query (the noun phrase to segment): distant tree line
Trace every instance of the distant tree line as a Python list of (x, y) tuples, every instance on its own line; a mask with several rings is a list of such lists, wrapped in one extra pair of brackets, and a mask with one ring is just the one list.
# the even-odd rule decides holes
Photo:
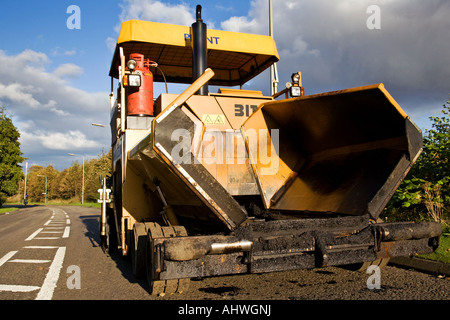
[[(29, 202), (44, 202), (47, 195), (47, 201), (54, 201), (81, 202), (82, 194), (83, 174), (82, 163), (78, 162), (74, 162), (70, 167), (60, 171), (56, 170), (51, 164), (45, 167), (35, 165), (28, 169), (27, 180), (27, 192)], [(11, 117), (7, 114), (5, 106), (0, 106), (0, 207), (4, 204), (6, 200), (13, 202), (23, 202), (25, 181), (24, 171), (20, 164), (27, 160), (22, 156), (19, 139), (20, 133), (13, 123)], [(84, 162), (84, 183), (85, 187), (84, 194), (84, 202), (95, 202), (98, 198), (98, 190), (101, 186), (101, 179), (110, 174), (112, 153), (111, 150), (107, 153), (103, 153), (96, 158)]]
[[(44, 167), (35, 165), (28, 169), (27, 180), (27, 188), (28, 202), (37, 202), (44, 203), (46, 194), (48, 202), (81, 202), (82, 197), (83, 175), (83, 163), (76, 160), (69, 168), (59, 171), (51, 165)], [(111, 169), (112, 151), (107, 153), (103, 153), (96, 158), (89, 160), (85, 160), (84, 167), (84, 202), (96, 202), (99, 197), (98, 189), (101, 187), (101, 182), (103, 178), (110, 174)], [(19, 183), (18, 190), (18, 195), (23, 201), (24, 193), (24, 179)], [(45, 192), (47, 187), (47, 195)], [(45, 184), (47, 179), (47, 186)]]

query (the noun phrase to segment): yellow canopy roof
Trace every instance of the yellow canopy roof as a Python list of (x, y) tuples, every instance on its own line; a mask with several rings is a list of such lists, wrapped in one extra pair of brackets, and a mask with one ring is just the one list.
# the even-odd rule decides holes
[[(118, 78), (118, 68), (120, 64), (119, 47), (123, 47), (124, 54), (127, 60), (130, 53), (139, 53), (144, 54), (145, 58), (156, 62), (163, 71), (168, 82), (185, 83), (192, 83), (192, 60), (191, 27), (136, 20), (131, 20), (122, 23), (122, 25), (110, 71), (110, 76)], [(274, 40), (268, 36), (207, 29), (208, 67), (215, 71), (215, 76), (209, 83), (213, 85), (241, 85), (257, 75), (279, 60), (278, 54)], [(162, 74), (155, 69), (154, 74), (154, 81), (163, 82)]]

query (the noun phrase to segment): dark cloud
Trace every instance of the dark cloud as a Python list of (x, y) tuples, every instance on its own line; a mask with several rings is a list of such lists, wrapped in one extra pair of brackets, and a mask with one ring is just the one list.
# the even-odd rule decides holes
[[(415, 0), (379, 1), (346, 0), (334, 1), (321, 0), (313, 1), (291, 1), (273, 1), (274, 19), (274, 34), (281, 60), (278, 64), (281, 87), (286, 82), (293, 71), (301, 70), (307, 93), (315, 93), (382, 82), (393, 96), (412, 117), (423, 126), (427, 125), (427, 117), (438, 112), (450, 93), (450, 57), (448, 50), (450, 23), (450, 1), (419, 1)], [(268, 26), (268, 8), (266, 0), (255, 0), (248, 15), (233, 17), (221, 24), (224, 29), (246, 32), (267, 34)], [(366, 11), (370, 4), (378, 6), (380, 15), (380, 29), (369, 29), (366, 22), (372, 15), (372, 11)]]

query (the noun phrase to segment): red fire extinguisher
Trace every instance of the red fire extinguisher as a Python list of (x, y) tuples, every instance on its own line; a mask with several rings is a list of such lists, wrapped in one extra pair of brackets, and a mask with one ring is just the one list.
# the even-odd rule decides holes
[(126, 69), (131, 74), (126, 74), (124, 80), (124, 85), (126, 88), (126, 101), (127, 105), (126, 112), (127, 116), (154, 116), (153, 97), (153, 75), (149, 69), (149, 66), (157, 65), (149, 60), (145, 61), (143, 54), (134, 53), (130, 54)]

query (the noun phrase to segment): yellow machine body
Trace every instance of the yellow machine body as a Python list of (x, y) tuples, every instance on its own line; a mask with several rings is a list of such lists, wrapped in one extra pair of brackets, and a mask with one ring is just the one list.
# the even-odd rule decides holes
[[(118, 94), (111, 93), (111, 127), (113, 152), (112, 203), (106, 218), (102, 218), (102, 230), (111, 225), (109, 234), (102, 231), (103, 242), (115, 238), (124, 255), (131, 254), (134, 274), (139, 274), (146, 268), (151, 292), (167, 292), (169, 287), (180, 292), (186, 282), (180, 280), (192, 277), (251, 272), (264, 272), (361, 262), (434, 250), (441, 229), (435, 224), (404, 225), (374, 224), (422, 150), (422, 136), (420, 131), (388, 92), (383, 83), (305, 96), (299, 81), (292, 84), (300, 96), (281, 99), (282, 93), (267, 97), (260, 91), (222, 87), (217, 93), (198, 94), (206, 85), (229, 86), (243, 85), (280, 59), (272, 37), (213, 30), (208, 30), (206, 35), (208, 67), (199, 78), (193, 80), (193, 28), (159, 23), (131, 20), (122, 24), (110, 71), (112, 87), (115, 79), (119, 81)], [(143, 117), (126, 114), (124, 78), (131, 75), (136, 76), (127, 57), (136, 53), (143, 54), (156, 82), (164, 81), (190, 84), (181, 94), (167, 93), (155, 94), (153, 116)]]
[[(174, 105), (177, 94), (161, 94), (155, 101), (155, 118), (147, 121), (147, 125), (136, 129), (130, 124), (132, 119), (123, 119), (117, 111), (114, 118), (117, 140), (114, 156), (114, 168), (120, 159), (123, 180), (122, 197), (124, 213), (130, 214), (130, 224), (149, 216), (160, 214), (153, 208), (159, 201), (157, 196), (149, 196), (140, 185), (155, 193), (154, 179), (161, 182), (160, 187), (177, 216), (203, 220), (221, 221), (231, 231), (249, 217), (241, 208), (235, 197), (246, 196), (259, 196), (265, 208), (292, 215), (323, 213), (354, 215), (369, 214), (376, 219), (420, 152), (421, 134), (401, 108), (381, 84), (320, 94), (279, 100), (256, 91), (223, 88), (206, 96), (196, 95), (192, 92), (181, 105)], [(151, 60), (157, 60), (166, 77), (183, 83), (192, 78), (191, 65), (192, 56), (190, 28), (133, 20), (123, 23), (110, 73), (120, 79), (118, 67), (127, 54), (138, 51)], [(242, 84), (278, 60), (277, 50), (271, 37), (212, 30), (208, 30), (208, 54), (214, 75), (209, 78), (209, 84)], [(219, 61), (226, 61), (227, 70)], [(155, 71), (155, 81), (161, 80)]]

